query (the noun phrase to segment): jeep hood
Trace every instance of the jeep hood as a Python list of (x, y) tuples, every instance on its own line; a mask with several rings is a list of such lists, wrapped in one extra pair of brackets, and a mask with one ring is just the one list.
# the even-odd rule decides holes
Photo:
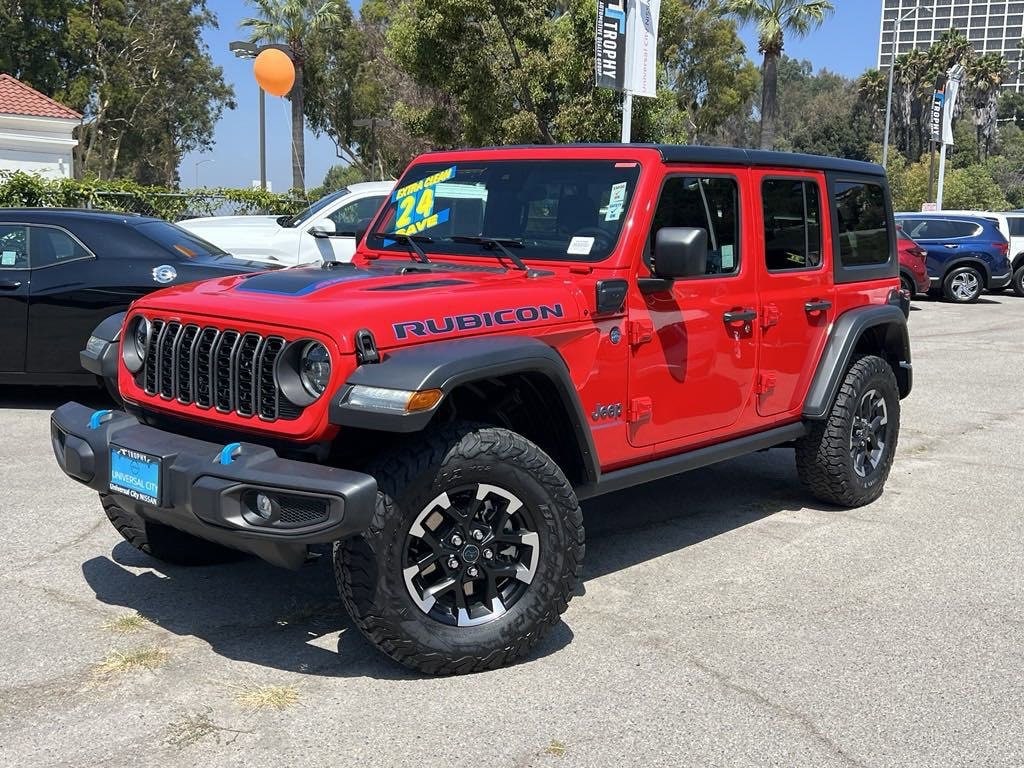
[(496, 332), (513, 332), (582, 318), (582, 299), (577, 288), (562, 277), (552, 274), (529, 277), (517, 270), (463, 269), (437, 263), (432, 271), (396, 272), (408, 265), (360, 269), (347, 265), (330, 268), (313, 267), (235, 276), (161, 290), (139, 300), (134, 307), (167, 319), (180, 315), (230, 319), (242, 331), (246, 320), (292, 329), (321, 331), (333, 337), (343, 352), (354, 351), (353, 334), (364, 328), (372, 331), (379, 349)]

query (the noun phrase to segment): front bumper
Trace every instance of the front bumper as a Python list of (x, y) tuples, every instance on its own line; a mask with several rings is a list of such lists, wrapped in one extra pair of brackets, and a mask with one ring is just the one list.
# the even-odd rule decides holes
[[(306, 559), (308, 545), (335, 541), (362, 532), (369, 524), (376, 505), (376, 480), (367, 474), (306, 462), (283, 459), (268, 447), (241, 442), (226, 450), (224, 445), (202, 441), (146, 426), (122, 411), (102, 412), (71, 402), (60, 407), (51, 415), (51, 440), (56, 460), (66, 475), (100, 492), (109, 493), (111, 445), (160, 458), (160, 496), (158, 507), (119, 493), (114, 494), (121, 506), (145, 518), (222, 545), (252, 553), (272, 563), (297, 569)], [(254, 513), (253, 500), (258, 492), (275, 499), (275, 511), (267, 521)]]

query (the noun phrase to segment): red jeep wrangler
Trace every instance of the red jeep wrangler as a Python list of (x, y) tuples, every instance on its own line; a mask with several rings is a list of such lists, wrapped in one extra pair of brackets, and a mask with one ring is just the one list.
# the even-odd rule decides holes
[(899, 437), (900, 401), (912, 389), (906, 298), (899, 290), (896, 235), (886, 177), (877, 165), (814, 156), (686, 146), (590, 145), (452, 151), (423, 155), (411, 165), (361, 241), (354, 262), (209, 280), (148, 295), (97, 329), (82, 357), (87, 369), (116, 379), (126, 407), (112, 413), (66, 403), (51, 417), (55, 458), (68, 475), (98, 491), (108, 518), (131, 545), (168, 562), (209, 562), (236, 548), (284, 566), (300, 567), (310, 545), (331, 543), (340, 596), (367, 639), (403, 664), (431, 673), (459, 673), (498, 667), (526, 654), (566, 608), (581, 572), (585, 543), (580, 500), (770, 447), (794, 447), (800, 477), (814, 497), (838, 506), (860, 506), (880, 496)]

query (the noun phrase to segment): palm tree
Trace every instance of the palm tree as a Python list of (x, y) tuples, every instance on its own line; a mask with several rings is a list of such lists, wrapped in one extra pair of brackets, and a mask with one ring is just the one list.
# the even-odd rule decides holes
[(991, 52), (976, 57), (968, 63), (965, 83), (972, 99), (973, 117), (978, 145), (978, 160), (983, 161), (990, 151), (997, 123), (999, 89), (1009, 66), (1002, 54)]
[(290, 94), (292, 118), (292, 155), (293, 189), (304, 190), (304, 97), (303, 74), (305, 65), (309, 56), (309, 42), (311, 37), (342, 22), (343, 15), (348, 12), (348, 5), (342, 0), (246, 0), (259, 13), (258, 17), (242, 19), (240, 26), (250, 29), (250, 41), (254, 43), (283, 43), (291, 49), (291, 56), (295, 70), (295, 82)]
[(760, 148), (770, 149), (774, 148), (775, 126), (778, 110), (778, 61), (782, 53), (786, 34), (802, 37), (821, 24), (835, 10), (830, 0), (727, 0), (725, 7), (726, 12), (735, 16), (743, 23), (756, 23), (759, 39), (759, 52), (763, 55)]

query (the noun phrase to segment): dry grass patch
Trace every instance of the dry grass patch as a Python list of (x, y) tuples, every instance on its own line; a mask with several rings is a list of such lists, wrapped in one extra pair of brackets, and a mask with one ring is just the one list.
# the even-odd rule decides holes
[(217, 743), (221, 743), (222, 734), (228, 734), (227, 743), (232, 743), (240, 733), (251, 733), (251, 731), (232, 729), (219, 725), (212, 719), (212, 711), (209, 707), (200, 712), (189, 714), (184, 714), (180, 720), (170, 723), (167, 729), (166, 744), (180, 748), (191, 746), (209, 736), (213, 737)]
[(104, 623), (103, 628), (118, 634), (130, 634), (138, 632), (152, 625), (151, 621), (137, 613), (121, 615)]
[(280, 711), (290, 708), (299, 702), (299, 693), (296, 687), (291, 685), (250, 685), (241, 687), (235, 698), (238, 704), (251, 711), (256, 711), (272, 709)]
[(111, 651), (102, 662), (95, 667), (95, 675), (100, 678), (108, 678), (120, 674), (138, 670), (153, 670), (163, 665), (169, 657), (169, 651), (155, 646), (124, 651)]
[(543, 753), (559, 757), (563, 757), (567, 751), (567, 746), (562, 742), (553, 739), (545, 749)]

